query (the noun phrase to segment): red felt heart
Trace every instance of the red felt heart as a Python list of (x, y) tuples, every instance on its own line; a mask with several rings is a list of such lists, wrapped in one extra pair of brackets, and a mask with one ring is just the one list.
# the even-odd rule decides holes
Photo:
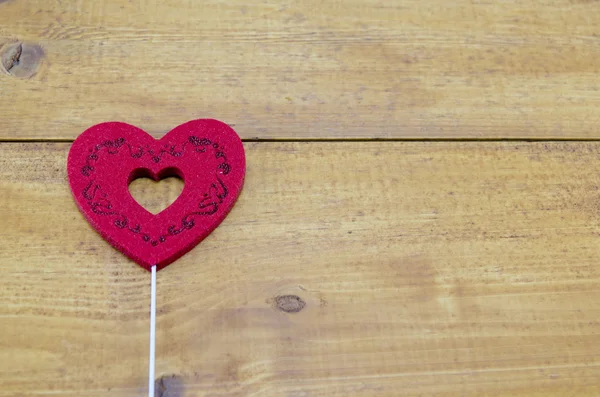
[[(245, 156), (242, 142), (234, 130), (220, 121), (209, 119), (189, 121), (177, 127), (158, 141), (139, 128), (125, 123), (111, 122), (96, 125), (83, 132), (74, 142), (68, 155), (68, 172), (71, 189), (77, 205), (90, 223), (109, 243), (148, 271), (156, 264), (158, 270), (168, 265), (190, 250), (218, 226), (233, 206), (242, 188), (245, 174)], [(137, 203), (128, 190), (129, 182), (140, 176), (150, 177), (156, 180), (169, 176), (177, 176), (184, 180), (184, 187), (180, 196), (166, 209), (155, 215), (149, 212)]]

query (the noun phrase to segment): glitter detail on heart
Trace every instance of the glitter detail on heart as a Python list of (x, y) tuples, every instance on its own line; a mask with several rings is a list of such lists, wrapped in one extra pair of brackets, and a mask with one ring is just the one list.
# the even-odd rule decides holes
[[(82, 194), (93, 212), (100, 215), (115, 216), (114, 225), (121, 229), (127, 228), (133, 233), (140, 235), (143, 240), (154, 246), (165, 242), (168, 236), (174, 236), (186, 230), (193, 228), (195, 224), (193, 217), (212, 215), (218, 211), (219, 206), (227, 196), (228, 192), (227, 186), (219, 176), (219, 172), (226, 176), (231, 170), (231, 166), (227, 163), (227, 159), (222, 147), (206, 138), (201, 139), (195, 136), (190, 136), (182, 146), (180, 150), (176, 150), (176, 145), (170, 146), (168, 150), (163, 149), (157, 154), (146, 148), (140, 147), (134, 150), (131, 145), (122, 137), (95, 145), (87, 159), (86, 164), (80, 169), (83, 175), (90, 178), (88, 185), (84, 188)], [(126, 215), (113, 210), (113, 206), (107, 194), (102, 192), (102, 187), (93, 180), (94, 169), (93, 164), (100, 160), (100, 156), (104, 152), (110, 155), (118, 154), (119, 150), (124, 146), (129, 149), (129, 155), (133, 158), (139, 158), (147, 154), (152, 156), (152, 162), (159, 163), (162, 157), (166, 153), (174, 157), (184, 156), (187, 144), (194, 145), (193, 150), (198, 153), (207, 153), (207, 147), (213, 148), (215, 157), (224, 160), (217, 166), (216, 175), (217, 183), (211, 183), (209, 191), (204, 193), (198, 205), (199, 211), (190, 212), (182, 218), (180, 227), (173, 225), (168, 226), (167, 232), (156, 238), (152, 238), (147, 234), (143, 233), (139, 224), (131, 226)], [(134, 174), (131, 179), (135, 179), (138, 175)]]

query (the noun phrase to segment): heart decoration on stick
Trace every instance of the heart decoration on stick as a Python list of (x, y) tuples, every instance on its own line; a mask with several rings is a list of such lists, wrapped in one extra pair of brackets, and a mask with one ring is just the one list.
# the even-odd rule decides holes
[[(224, 219), (233, 206), (242, 189), (245, 173), (245, 156), (242, 142), (234, 130), (224, 123), (209, 118), (185, 122), (157, 140), (139, 128), (121, 122), (109, 122), (96, 125), (86, 130), (74, 142), (68, 155), (68, 173), (71, 190), (78, 207), (89, 222), (110, 244), (144, 268), (150, 270), (155, 265), (160, 270), (190, 250), (216, 228)], [(148, 177), (157, 180), (176, 175), (185, 181), (183, 191), (173, 204), (157, 214), (152, 214), (137, 203), (128, 190), (129, 182), (140, 177)]]
[[(78, 207), (89, 222), (110, 244), (151, 273), (150, 334), (148, 396), (154, 397), (156, 306), (156, 273), (186, 253), (207, 236), (222, 222), (233, 206), (242, 189), (245, 175), (245, 152), (239, 136), (227, 125), (214, 119), (201, 119), (184, 123), (157, 140), (142, 130), (126, 123), (110, 122), (96, 125), (83, 132), (74, 142), (69, 152), (67, 168), (71, 190)], [(185, 182), (182, 194), (168, 207), (157, 214), (152, 214), (135, 201), (128, 189), (130, 182), (139, 177), (147, 177), (157, 180), (171, 176), (178, 176)]]

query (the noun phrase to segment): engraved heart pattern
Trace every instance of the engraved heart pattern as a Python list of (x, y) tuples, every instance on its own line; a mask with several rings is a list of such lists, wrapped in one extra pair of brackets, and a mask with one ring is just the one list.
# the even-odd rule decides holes
[[(155, 265), (160, 270), (186, 253), (212, 232), (224, 219), (235, 203), (241, 191), (245, 175), (245, 154), (241, 140), (233, 129), (218, 120), (201, 119), (187, 122), (177, 127), (158, 140), (136, 127), (122, 122), (109, 122), (96, 125), (83, 132), (74, 142), (69, 152), (67, 168), (71, 190), (78, 207), (89, 222), (108, 242), (148, 271)], [(152, 214), (136, 202), (129, 192), (128, 185), (134, 179), (143, 176), (157, 180), (169, 176), (177, 176), (184, 180), (183, 192), (171, 205), (157, 214)]]

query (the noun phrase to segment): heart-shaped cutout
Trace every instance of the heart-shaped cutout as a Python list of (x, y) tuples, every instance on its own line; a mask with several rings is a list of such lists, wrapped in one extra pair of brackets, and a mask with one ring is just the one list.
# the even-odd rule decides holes
[[(190, 250), (218, 226), (233, 206), (242, 189), (245, 173), (245, 157), (242, 141), (232, 128), (217, 120), (205, 119), (191, 121), (177, 127), (157, 141), (142, 130), (129, 124), (114, 122), (98, 124), (83, 132), (74, 142), (69, 152), (68, 163), (69, 182), (76, 203), (88, 221), (108, 242), (147, 270), (156, 264), (158, 271)], [(135, 201), (128, 188), (130, 182), (139, 177), (149, 177), (159, 179), (169, 175), (176, 175), (185, 181), (181, 194), (170, 206), (156, 214), (152, 214)]]
[(178, 175), (169, 173), (153, 177), (148, 170), (137, 171), (136, 175), (130, 183), (128, 187), (130, 193), (137, 203), (149, 212), (155, 215), (161, 212), (171, 205), (179, 196), (182, 192), (184, 186), (184, 182)]

